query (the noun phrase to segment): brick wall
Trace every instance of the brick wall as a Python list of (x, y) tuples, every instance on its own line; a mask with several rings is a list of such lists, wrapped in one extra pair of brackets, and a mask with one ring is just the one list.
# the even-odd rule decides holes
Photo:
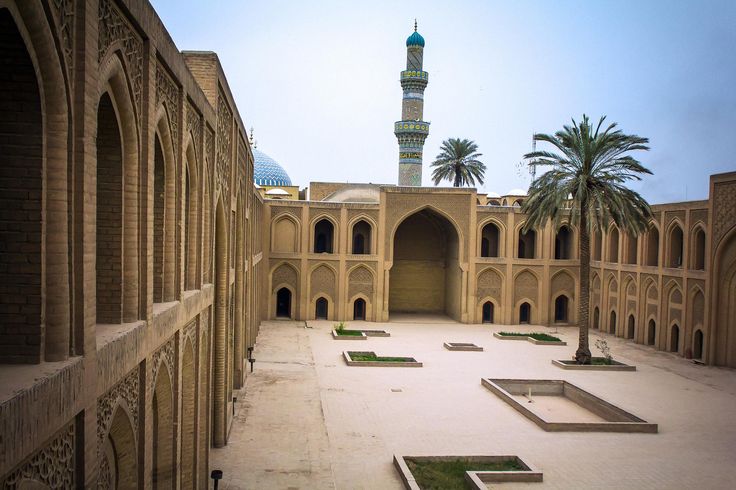
[(7, 10), (0, 10), (0, 110), (0, 120), (0, 362), (34, 363), (41, 360), (41, 313), (42, 215), (42, 121), (40, 97), (33, 66), (20, 35)]

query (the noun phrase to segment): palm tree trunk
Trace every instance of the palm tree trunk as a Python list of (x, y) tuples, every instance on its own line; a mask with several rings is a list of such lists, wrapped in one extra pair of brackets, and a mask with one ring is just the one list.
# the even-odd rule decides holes
[(455, 171), (455, 177), (453, 185), (455, 187), (460, 187), (461, 181), (461, 173), (459, 168), (456, 168)]
[(588, 226), (588, 222), (587, 209), (588, 205), (587, 198), (582, 198), (581, 203), (579, 252), (580, 268), (580, 295), (578, 307), (579, 345), (575, 355), (575, 359), (578, 364), (591, 364), (591, 354), (589, 346), (589, 338), (590, 282), (589, 278), (590, 274), (590, 234)]

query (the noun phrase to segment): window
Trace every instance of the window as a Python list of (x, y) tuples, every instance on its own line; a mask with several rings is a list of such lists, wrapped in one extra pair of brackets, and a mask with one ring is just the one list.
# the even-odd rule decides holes
[(669, 249), (668, 266), (672, 268), (678, 268), (682, 267), (683, 257), (683, 232), (679, 225), (672, 226), (669, 236)]
[(500, 237), (499, 228), (493, 223), (489, 223), (484, 226), (482, 230), (481, 253), (481, 257), (499, 257), (499, 235)]
[(328, 219), (322, 219), (316, 223), (314, 230), (314, 253), (333, 253), (333, 244), (334, 226)]
[(352, 234), (352, 254), (371, 254), (371, 225), (367, 222), (363, 220), (359, 220), (353, 227)]

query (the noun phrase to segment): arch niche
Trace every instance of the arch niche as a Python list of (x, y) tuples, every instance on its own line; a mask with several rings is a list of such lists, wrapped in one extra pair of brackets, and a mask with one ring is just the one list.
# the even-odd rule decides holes
[(728, 237), (722, 241), (716, 254), (717, 259), (715, 265), (714, 298), (717, 306), (711, 309), (714, 313), (714, 334), (710, 340), (711, 348), (715, 351), (713, 361), (715, 365), (730, 367), (736, 367), (736, 229), (733, 229)]
[(392, 249), (393, 264), (389, 275), (389, 312), (394, 313), (426, 313), (445, 314), (456, 320), (461, 321), (461, 288), (462, 272), (459, 261), (460, 249), (460, 242), (458, 230), (447, 218), (431, 208), (425, 208), (410, 215), (399, 224), (394, 234)]

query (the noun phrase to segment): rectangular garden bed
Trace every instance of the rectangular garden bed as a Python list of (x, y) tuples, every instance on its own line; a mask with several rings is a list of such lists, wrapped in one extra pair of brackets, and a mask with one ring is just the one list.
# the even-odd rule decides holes
[(546, 431), (616, 432), (635, 433), (656, 433), (659, 426), (648, 422), (564, 380), (484, 379), (480, 380), (484, 386), (522, 414)]
[(602, 361), (596, 362), (596, 360), (602, 360), (606, 358), (594, 357), (592, 363), (584, 365), (579, 364), (574, 360), (552, 360), (552, 364), (563, 369), (570, 370), (583, 370), (606, 371), (636, 371), (636, 366), (630, 365), (613, 360), (611, 360), (609, 365)]
[(554, 336), (542, 333), (519, 333), (515, 332), (511, 333), (503, 332), (494, 332), (493, 335), (497, 338), (503, 340), (524, 340), (532, 343), (536, 345), (551, 345), (566, 346), (567, 343)]
[(366, 334), (359, 330), (343, 330), (339, 332), (333, 328), (332, 333), (333, 339), (340, 340), (366, 340), (367, 338)]
[(483, 347), (477, 345), (473, 343), (446, 342), (443, 344), (446, 349), (453, 351), (484, 351)]
[(400, 475), (406, 489), (419, 490), (424, 488), (463, 489), (469, 488), (487, 490), (486, 483), (513, 482), (543, 482), (543, 474), (514, 455), (502, 456), (406, 456), (394, 455), (394, 464)]
[(389, 367), (422, 367), (423, 363), (416, 361), (413, 357), (395, 356), (377, 356), (373, 351), (344, 351), (344, 359), (349, 366)]

